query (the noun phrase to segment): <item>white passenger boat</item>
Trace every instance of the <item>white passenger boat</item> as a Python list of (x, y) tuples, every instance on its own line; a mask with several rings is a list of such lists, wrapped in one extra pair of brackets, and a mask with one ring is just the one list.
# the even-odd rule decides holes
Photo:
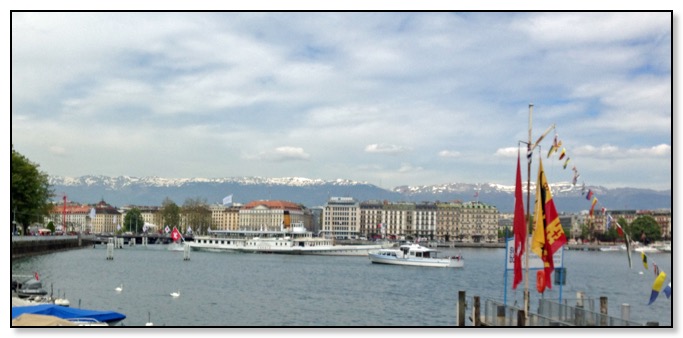
[(435, 267), (464, 267), (464, 260), (460, 255), (448, 257), (438, 257), (439, 251), (435, 249), (424, 247), (418, 244), (411, 243), (401, 245), (398, 249), (382, 249), (372, 252), (370, 252), (368, 256), (372, 263), (416, 266)]
[(634, 249), (637, 252), (651, 253), (655, 253), (660, 252), (655, 246), (651, 246), (647, 245), (649, 246), (639, 246)]
[(292, 223), (290, 227), (281, 226), (280, 231), (251, 231), (245, 230), (223, 231), (209, 231), (210, 236), (195, 236), (194, 241), (188, 242), (193, 250), (235, 252), (289, 254), (324, 255), (349, 256), (367, 256), (370, 251), (381, 249), (383, 245), (339, 245), (334, 243), (334, 239), (314, 237), (312, 232), (306, 230), (303, 223)]
[(613, 246), (604, 246), (599, 248), (599, 250), (604, 252), (617, 251), (625, 251), (626, 249), (625, 245), (615, 245)]

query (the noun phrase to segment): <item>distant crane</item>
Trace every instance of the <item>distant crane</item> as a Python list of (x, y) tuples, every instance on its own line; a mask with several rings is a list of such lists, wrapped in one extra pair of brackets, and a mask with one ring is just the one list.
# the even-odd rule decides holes
[(66, 194), (63, 193), (63, 200), (62, 219), (62, 230), (65, 235), (66, 233), (66, 210), (67, 198)]

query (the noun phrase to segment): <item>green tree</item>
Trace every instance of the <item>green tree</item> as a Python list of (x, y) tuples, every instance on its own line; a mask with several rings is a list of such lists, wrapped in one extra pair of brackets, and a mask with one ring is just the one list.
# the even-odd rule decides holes
[(54, 234), (56, 230), (53, 222), (51, 221), (50, 221), (47, 226), (46, 228), (48, 229)]
[(654, 218), (648, 215), (644, 216), (639, 216), (630, 224), (629, 229), (630, 238), (633, 240), (638, 241), (646, 245), (652, 242), (657, 241), (662, 239), (661, 228)]
[(49, 184), (47, 175), (39, 170), (39, 165), (31, 162), (24, 156), (14, 150), (12, 144), (11, 163), (11, 201), (12, 221), (16, 221), (16, 225), (22, 227), (22, 233), (26, 234), (27, 227), (33, 222), (42, 222), (44, 216), (48, 216), (51, 206), (49, 200), (54, 195)]
[(125, 215), (124, 220), (123, 228), (125, 231), (129, 231), (137, 233), (141, 231), (144, 224), (144, 219), (140, 210), (134, 207), (129, 211)]
[(590, 230), (589, 225), (584, 223), (585, 224), (581, 224), (580, 228), (581, 230), (580, 239), (584, 240), (589, 238), (590, 232)]
[[(191, 226), (194, 233), (206, 233), (211, 224), (211, 211), (205, 199), (197, 198), (193, 199), (188, 197), (183, 205), (182, 212), (187, 222), (186, 226)], [(178, 229), (183, 233), (187, 231), (187, 227), (183, 229)]]
[(161, 211), (162, 224), (160, 225), (162, 232), (166, 225), (170, 227), (168, 228), (178, 227), (180, 223), (180, 207), (174, 202), (170, 198), (166, 197), (162, 203)]

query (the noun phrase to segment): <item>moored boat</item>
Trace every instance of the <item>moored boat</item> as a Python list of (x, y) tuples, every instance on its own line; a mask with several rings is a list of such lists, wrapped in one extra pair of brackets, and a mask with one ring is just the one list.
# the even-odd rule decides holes
[(336, 244), (333, 238), (313, 237), (313, 233), (306, 230), (303, 224), (299, 222), (281, 226), (280, 231), (227, 230), (211, 231), (209, 236), (196, 236), (192, 242), (188, 242), (190, 247), (194, 250), (232, 252), (261, 253), (289, 254), (318, 255), (355, 256), (366, 256), (371, 251), (380, 249), (384, 246), (378, 244), (362, 245), (342, 245)]
[(603, 252), (618, 251), (626, 250), (626, 249), (625, 245), (615, 245), (613, 246), (604, 246), (599, 248), (599, 250)]
[(372, 263), (383, 264), (434, 267), (454, 267), (459, 268), (464, 267), (464, 260), (461, 256), (439, 257), (439, 251), (435, 249), (422, 246), (418, 244), (410, 243), (402, 244), (398, 249), (382, 249), (368, 253), (368, 257)]
[(48, 292), (43, 288), (42, 283), (38, 278), (37, 273), (33, 276), (12, 276), (11, 289), (13, 293), (20, 298), (25, 298), (42, 297), (46, 296)]
[(12, 306), (12, 319), (16, 319), (23, 314), (36, 314), (53, 316), (70, 321), (78, 325), (94, 326), (98, 323), (105, 323), (109, 326), (115, 325), (127, 317), (123, 314), (113, 311), (101, 311), (67, 307), (51, 304), (41, 304), (29, 306)]
[(641, 246), (637, 247), (634, 249), (636, 252), (653, 253), (660, 252), (660, 250), (653, 246), (649, 246)]

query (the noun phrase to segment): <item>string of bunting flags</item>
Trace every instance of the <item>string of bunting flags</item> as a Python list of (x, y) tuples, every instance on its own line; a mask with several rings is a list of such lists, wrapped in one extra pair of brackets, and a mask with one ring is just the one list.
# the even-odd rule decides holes
[[(558, 159), (560, 161), (564, 160), (562, 168), (566, 170), (571, 158), (567, 153), (567, 152), (556, 131), (553, 141), (547, 154), (547, 158), (548, 158), (560, 151)], [(591, 189), (586, 190), (585, 181), (582, 181), (581, 190), (581, 195), (585, 197), (591, 204), (589, 211), (589, 216), (593, 217), (596, 206), (598, 206), (599, 201), (594, 191)], [(573, 187), (577, 185), (580, 174), (575, 164), (571, 169), (573, 173), (572, 182)], [(600, 204), (600, 209), (604, 215), (607, 215), (607, 209)], [(619, 231), (622, 236), (623, 238), (623, 231)]]
[[(661, 271), (656, 263), (652, 262), (655, 279), (653, 283), (650, 299), (648, 305), (652, 304), (657, 298), (659, 293), (663, 291), (667, 298), (670, 298), (672, 293), (672, 286), (670, 282), (664, 287), (667, 275), (665, 272)], [(631, 250), (630, 245), (630, 240), (627, 233), (623, 231), (622, 225), (615, 221), (604, 206), (599, 205), (601, 212), (606, 218), (605, 229), (608, 231), (613, 224), (616, 228), (618, 235), (625, 239), (629, 268), (632, 268)], [(563, 161), (563, 169), (566, 169), (571, 159), (556, 132), (551, 146), (547, 154), (548, 159), (559, 151), (558, 161)], [(599, 203), (599, 201), (594, 191), (591, 189), (586, 190), (585, 181), (582, 181), (581, 190), (581, 196), (585, 196), (586, 200), (590, 201), (589, 217), (594, 217), (594, 212)], [(581, 176), (575, 164), (571, 169), (573, 173), (572, 184), (574, 187), (578, 182), (578, 178)], [(643, 252), (641, 252), (641, 258), (645, 269), (648, 270), (648, 256)]]
[[(664, 284), (666, 280), (667, 274), (659, 269), (659, 266), (652, 260), (653, 271), (655, 278), (653, 284), (651, 293), (648, 305), (652, 304), (658, 297), (659, 293), (663, 291), (667, 298), (670, 298), (672, 293), (672, 286), (670, 281), (664, 288)], [(644, 268), (648, 271), (648, 257), (645, 252), (641, 252), (641, 257)]]

